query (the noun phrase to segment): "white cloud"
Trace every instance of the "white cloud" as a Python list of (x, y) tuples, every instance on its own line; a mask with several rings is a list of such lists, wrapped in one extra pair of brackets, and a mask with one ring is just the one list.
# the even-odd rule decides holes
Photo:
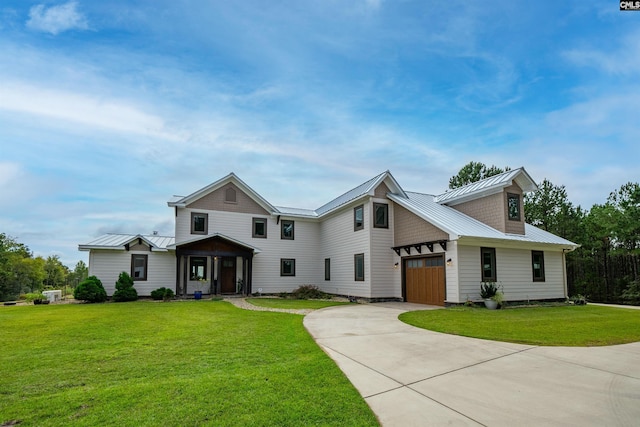
[(32, 7), (29, 12), (29, 19), (25, 25), (32, 30), (46, 32), (56, 35), (62, 32), (75, 29), (84, 30), (88, 28), (87, 18), (77, 10), (77, 2), (69, 2), (67, 3), (47, 8), (43, 3)]
[(144, 112), (138, 107), (126, 101), (107, 99), (103, 99), (93, 96), (65, 91), (54, 90), (14, 81), (5, 83), (0, 89), (0, 109), (46, 117), (51, 119), (68, 121), (91, 127), (98, 127), (115, 132), (128, 133), (160, 138), (164, 140), (180, 140), (182, 136), (167, 130), (163, 119), (155, 115)]
[(598, 68), (609, 74), (618, 75), (636, 75), (640, 69), (640, 31), (635, 31), (621, 38), (617, 49), (601, 50), (603, 49), (591, 49), (587, 48), (566, 50), (563, 54), (566, 59), (579, 66), (586, 67)]

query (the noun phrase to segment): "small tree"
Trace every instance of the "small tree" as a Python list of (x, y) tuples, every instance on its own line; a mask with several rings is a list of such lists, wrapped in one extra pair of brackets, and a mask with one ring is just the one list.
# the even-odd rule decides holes
[(100, 280), (95, 276), (90, 276), (84, 280), (75, 288), (74, 293), (74, 298), (78, 300), (82, 300), (88, 302), (103, 302), (107, 300), (107, 295), (105, 290)]
[(133, 280), (129, 274), (123, 271), (120, 274), (118, 279), (115, 284), (116, 290), (113, 295), (113, 300), (119, 302), (134, 301), (138, 299), (137, 291), (135, 289)]

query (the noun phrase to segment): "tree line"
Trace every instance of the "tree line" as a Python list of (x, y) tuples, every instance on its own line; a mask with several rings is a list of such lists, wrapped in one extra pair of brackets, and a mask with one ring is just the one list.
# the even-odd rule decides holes
[[(573, 296), (584, 295), (591, 301), (640, 304), (640, 185), (636, 182), (629, 182), (612, 191), (604, 203), (594, 205), (588, 210), (572, 203), (568, 196), (564, 185), (556, 185), (545, 178), (538, 186), (538, 191), (526, 194), (524, 198), (525, 221), (528, 223), (580, 245), (578, 249), (567, 254), (567, 277), (568, 293)], [(489, 167), (479, 162), (469, 162), (449, 182), (449, 187), (453, 189), (510, 170), (510, 167), (501, 168), (494, 166)]]
[(4, 233), (0, 233), (0, 301), (6, 301), (18, 299), (20, 294), (38, 292), (48, 289), (61, 289), (65, 286), (74, 287), (88, 276), (88, 268), (82, 260), (78, 262), (72, 271), (61, 262), (57, 255), (50, 256), (45, 259), (39, 256), (35, 257), (26, 245), (9, 236)]

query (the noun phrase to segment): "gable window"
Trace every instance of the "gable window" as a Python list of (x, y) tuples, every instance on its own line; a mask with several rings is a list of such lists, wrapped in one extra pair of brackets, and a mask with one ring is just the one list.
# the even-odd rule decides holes
[(252, 238), (267, 238), (267, 218), (253, 218), (252, 231)]
[(532, 251), (532, 264), (533, 282), (545, 282), (544, 257), (544, 251)]
[(133, 254), (131, 257), (131, 276), (134, 281), (146, 281), (147, 279), (148, 255)]
[(355, 281), (364, 281), (365, 279), (364, 256), (363, 252), (362, 254), (358, 254), (354, 255), (354, 271)]
[(208, 214), (204, 213), (199, 213), (191, 212), (191, 234), (208, 234)]
[(282, 276), (295, 276), (295, 259), (281, 259), (281, 263), (280, 274)]
[(286, 220), (282, 220), (281, 223), (281, 239), (292, 240), (294, 240), (294, 221)]
[(354, 231), (362, 230), (364, 227), (364, 207), (365, 206), (361, 205), (354, 208)]
[(207, 278), (207, 257), (190, 257), (190, 280), (198, 280)]
[(521, 221), (520, 197), (518, 194), (507, 193), (507, 197), (508, 217), (509, 220), (517, 221)]
[(227, 188), (225, 191), (225, 202), (231, 203), (235, 203), (237, 202), (236, 195), (236, 190), (233, 188)]
[(388, 221), (388, 205), (380, 203), (373, 203), (374, 213), (374, 228), (389, 228)]
[(496, 255), (495, 248), (481, 248), (482, 279), (483, 282), (495, 282), (497, 278), (496, 269)]
[(328, 281), (330, 280), (330, 258), (325, 258), (324, 263), (324, 272), (325, 280)]

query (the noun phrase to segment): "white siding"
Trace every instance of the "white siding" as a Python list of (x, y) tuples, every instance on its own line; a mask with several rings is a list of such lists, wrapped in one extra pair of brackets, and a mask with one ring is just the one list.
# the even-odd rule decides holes
[[(503, 248), (496, 247), (496, 267), (497, 283), (502, 286), (506, 301), (538, 300), (564, 298), (565, 294), (564, 277), (564, 264), (561, 252), (544, 250), (545, 272), (545, 282), (534, 282), (532, 278), (531, 250), (527, 249)], [(458, 245), (460, 282), (459, 302), (463, 302), (467, 299), (480, 300), (481, 267), (480, 262), (480, 246), (474, 246)]]
[[(371, 298), (371, 265), (370, 240), (371, 214), (370, 209), (365, 203), (364, 216), (364, 229), (354, 232), (354, 225), (353, 208), (360, 204), (352, 204), (339, 212), (323, 220), (319, 225), (321, 255), (317, 262), (323, 267), (325, 258), (331, 258), (331, 281), (325, 281), (322, 273), (322, 283), (320, 287), (323, 291), (334, 294)], [(365, 281), (355, 281), (354, 262), (354, 254), (364, 253), (365, 275)]]
[[(375, 228), (370, 223), (368, 228), (371, 234), (371, 266), (370, 270), (371, 294), (371, 298), (402, 298), (402, 292), (400, 284), (401, 277), (400, 268), (394, 268), (397, 256), (392, 249), (394, 240), (394, 234), (393, 203), (386, 199), (373, 199), (372, 202), (376, 202), (388, 204), (389, 228)], [(369, 203), (367, 208), (370, 218), (374, 219), (373, 203)]]
[(152, 291), (161, 287), (166, 287), (175, 291), (176, 273), (176, 261), (175, 254), (172, 252), (97, 250), (91, 250), (89, 260), (89, 275), (93, 275), (100, 279), (106, 291), (108, 296), (112, 296), (115, 290), (115, 284), (120, 273), (124, 271), (131, 275), (131, 255), (136, 254), (148, 255), (148, 277), (146, 281), (134, 281), (134, 286), (139, 296), (149, 296)]
[[(319, 223), (302, 219), (281, 217), (280, 219), (294, 219), (294, 240), (281, 240), (280, 225), (275, 217), (232, 212), (193, 210), (208, 213), (208, 230), (209, 234), (219, 233), (255, 247), (261, 251), (253, 257), (253, 272), (252, 291), (256, 292), (261, 287), (263, 293), (289, 292), (303, 285), (319, 285), (323, 278), (323, 264), (319, 257)], [(190, 218), (192, 209), (178, 209), (178, 216), (176, 224), (177, 243), (200, 236), (190, 234)], [(267, 238), (252, 238), (253, 218), (267, 218)], [(295, 276), (280, 277), (280, 261), (282, 259), (295, 259)], [(240, 261), (237, 268), (241, 268)]]

